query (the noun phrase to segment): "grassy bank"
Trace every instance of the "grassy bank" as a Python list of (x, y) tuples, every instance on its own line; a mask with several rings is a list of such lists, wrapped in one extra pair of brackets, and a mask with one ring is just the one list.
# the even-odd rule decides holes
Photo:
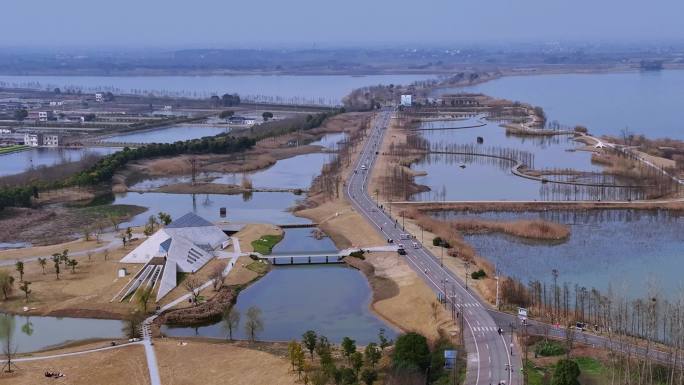
[(0, 148), (0, 155), (8, 154), (21, 151), (28, 150), (30, 147), (26, 145), (11, 145), (13, 146), (1, 147)]
[(265, 235), (260, 238), (253, 241), (251, 243), (253, 250), (263, 255), (266, 255), (271, 253), (274, 246), (278, 243), (285, 237), (282, 233), (278, 235)]

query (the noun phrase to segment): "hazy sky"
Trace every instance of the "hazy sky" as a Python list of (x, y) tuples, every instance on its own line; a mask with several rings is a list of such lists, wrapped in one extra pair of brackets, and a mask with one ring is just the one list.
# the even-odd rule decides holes
[(317, 46), (354, 45), (386, 43), (406, 44), (427, 43), (434, 44), (509, 40), (528, 41), (569, 40), (576, 41), (684, 40), (684, 0), (353, 0), (334, 1), (326, 0), (56, 0), (3, 0), (0, 6), (0, 46), (122, 46), (233, 47), (293, 45)]

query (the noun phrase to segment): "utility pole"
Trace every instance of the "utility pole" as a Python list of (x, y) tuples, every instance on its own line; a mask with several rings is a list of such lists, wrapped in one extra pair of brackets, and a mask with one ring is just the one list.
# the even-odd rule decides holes
[(468, 290), (468, 275), (470, 264), (469, 260), (464, 262), (465, 270), (465, 289)]
[(500, 301), (499, 297), (500, 293), (499, 278), (498, 270), (498, 266), (495, 266), (495, 270), (496, 290), (496, 309), (499, 310), (500, 308)]
[(526, 366), (528, 358), (528, 345), (526, 340), (527, 334), (527, 323), (525, 319), (522, 320), (523, 338), (522, 340), (524, 352), (524, 357), (522, 370), (523, 380), (523, 385), (527, 385), (527, 371)]

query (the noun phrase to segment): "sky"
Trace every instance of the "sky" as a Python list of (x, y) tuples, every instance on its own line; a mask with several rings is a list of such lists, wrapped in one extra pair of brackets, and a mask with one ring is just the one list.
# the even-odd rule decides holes
[(543, 41), (684, 41), (684, 28), (680, 18), (684, 13), (684, 0), (370, 0), (122, 0), (3, 0), (1, 10), (0, 47), (148, 47), (267, 48), (285, 46), (325, 47), (388, 44), (402, 45), (421, 44), (454, 44), (470, 42)]

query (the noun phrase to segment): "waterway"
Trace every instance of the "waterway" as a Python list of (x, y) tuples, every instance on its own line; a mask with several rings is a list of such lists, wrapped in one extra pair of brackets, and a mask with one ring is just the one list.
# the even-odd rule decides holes
[(54, 148), (33, 148), (28, 150), (16, 152), (4, 155), (0, 155), (0, 176), (12, 175), (20, 173), (32, 168), (78, 161), (86, 155), (90, 153), (100, 155), (105, 155), (113, 153), (120, 150), (120, 148), (108, 147), (94, 147), (96, 148), (80, 149)]
[(85, 92), (109, 91), (116, 93), (149, 94), (198, 98), (205, 98), (226, 93), (237, 93), (245, 99), (279, 103), (310, 103), (330, 105), (340, 104), (343, 97), (358, 88), (381, 84), (407, 84), (420, 80), (424, 80), (435, 77), (430, 75), (373, 75), (361, 76), (339, 75), (246, 75), (224, 76), (15, 76), (5, 75), (0, 77), (0, 87), (24, 87), (40, 89), (50, 89), (57, 87), (64, 89), (80, 89)]
[[(243, 324), (247, 310), (252, 306), (257, 306), (262, 312), (264, 331), (258, 335), (259, 339), (273, 341), (286, 341), (300, 338), (305, 331), (314, 330), (320, 335), (324, 335), (337, 344), (346, 336), (356, 340), (360, 344), (376, 341), (379, 330), (384, 328), (389, 336), (395, 337), (396, 331), (372, 314), (369, 307), (372, 298), (371, 289), (365, 277), (358, 271), (344, 265), (301, 265), (299, 266), (276, 266), (265, 276), (241, 292), (235, 306), (242, 315)], [(311, 229), (286, 229), (284, 240), (274, 247), (273, 254), (279, 254), (305, 251), (315, 254), (334, 251), (335, 247), (330, 238), (316, 239), (311, 236)], [(184, 337), (196, 335), (215, 338), (227, 338), (227, 332), (222, 321), (216, 324), (194, 328), (163, 327), (162, 331), (168, 335)], [(248, 339), (242, 323), (233, 333), (235, 339)]]
[(231, 131), (226, 127), (216, 127), (198, 126), (190, 124), (180, 124), (151, 130), (111, 136), (103, 139), (103, 142), (136, 143), (173, 143), (179, 141), (183, 141), (200, 138), (208, 136), (213, 136)]
[[(74, 341), (93, 339), (117, 339), (124, 336), (122, 329), (124, 325), (124, 321), (78, 318), (65, 318), (0, 314), (0, 325), (9, 323), (12, 336), (12, 344), (18, 353), (23, 353), (46, 349)], [(3, 335), (0, 340), (6, 341)]]
[(432, 214), (439, 218), (474, 218), (496, 220), (543, 219), (567, 225), (571, 231), (570, 239), (560, 245), (528, 240), (500, 234), (481, 234), (464, 236), (465, 240), (481, 255), (485, 257), (505, 275), (514, 277), (526, 284), (532, 279), (548, 283), (552, 281), (551, 271), (556, 268), (559, 272), (559, 283), (568, 282), (572, 287), (576, 284), (606, 292), (609, 287), (617, 294), (641, 297), (647, 295), (650, 288), (657, 288), (665, 297), (674, 298), (680, 295), (682, 290), (681, 272), (684, 268), (684, 214), (666, 211), (606, 210), (574, 211), (568, 210), (552, 210), (540, 212), (526, 212), (522, 213), (506, 212), (469, 213), (448, 211)]
[(505, 77), (470, 87), (446, 90), (449, 92), (479, 92), (492, 96), (525, 102), (543, 107), (547, 115), (549, 121), (557, 120), (562, 124), (572, 126), (579, 124), (587, 126), (593, 134), (619, 136), (621, 130), (627, 127), (633, 132), (653, 138), (666, 137), (684, 140), (684, 128), (680, 114), (684, 107), (684, 70), (665, 70), (658, 71), (598, 74), (558, 74)]

